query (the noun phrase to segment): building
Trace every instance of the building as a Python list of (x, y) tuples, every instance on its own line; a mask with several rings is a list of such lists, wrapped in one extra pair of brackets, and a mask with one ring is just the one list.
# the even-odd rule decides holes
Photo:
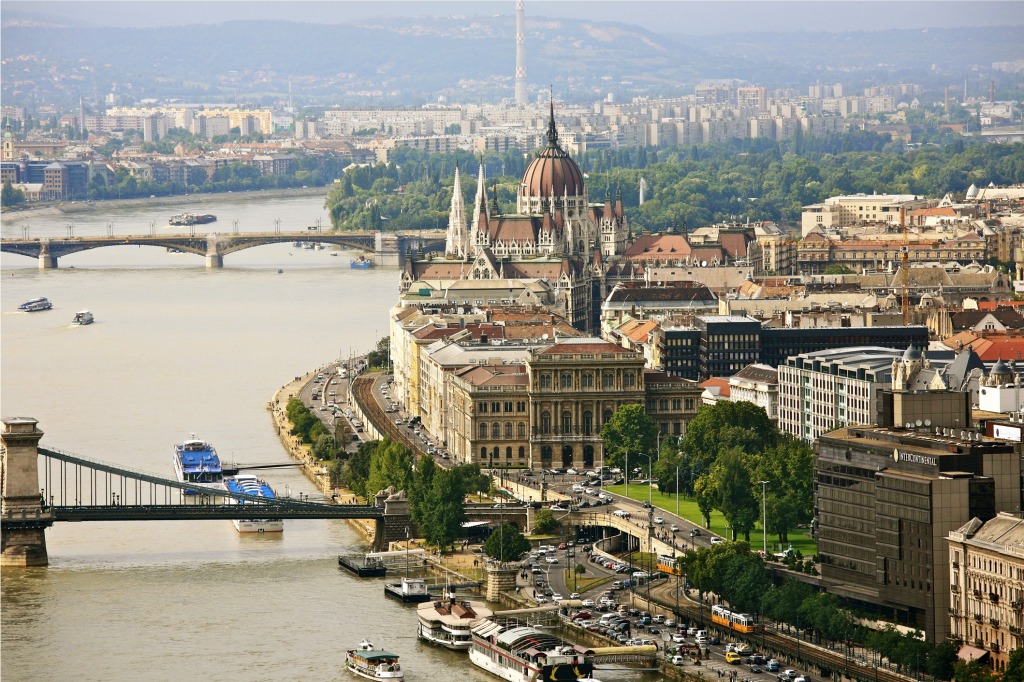
[[(929, 351), (927, 355), (912, 345), (903, 351), (877, 346), (854, 346), (843, 348), (824, 349), (792, 356), (778, 366), (779, 396), (778, 426), (780, 430), (811, 444), (818, 436), (841, 426), (875, 424), (880, 407), (878, 398), (881, 391), (890, 389), (905, 390), (972, 390), (972, 382), (977, 383), (985, 366), (970, 349), (958, 353)], [(965, 428), (970, 422), (962, 421), (956, 426)]]
[(951, 638), (961, 643), (959, 657), (964, 660), (979, 660), (987, 663), (994, 671), (1005, 672), (1010, 652), (1024, 645), (1024, 519), (1002, 511), (993, 518), (984, 522), (976, 517), (948, 534), (949, 606)]
[(756, 319), (740, 316), (698, 315), (693, 318), (694, 327), (700, 332), (700, 341), (699, 374), (703, 378), (732, 376), (746, 366), (758, 362), (760, 358), (761, 324)]
[(915, 209), (929, 207), (936, 204), (938, 200), (930, 200), (916, 195), (856, 194), (828, 198), (823, 203), (804, 206), (801, 224), (802, 235), (806, 236), (815, 230), (831, 229), (868, 223), (880, 223), (898, 226), (906, 224), (906, 211)]
[(949, 613), (951, 588), (947, 536), (973, 517), (986, 521), (995, 517), (997, 510), (1017, 508), (1021, 495), (1021, 457), (1017, 444), (989, 438), (964, 427), (970, 420), (970, 396), (967, 392), (943, 391), (898, 392), (885, 392), (879, 426), (849, 426), (821, 435), (815, 444), (815, 530), (821, 567), (821, 583), (829, 592), (854, 601), (860, 608), (875, 610), (896, 621), (921, 630), (930, 642), (945, 641), (951, 634)]
[(729, 400), (733, 402), (744, 401), (752, 403), (764, 409), (768, 417), (774, 421), (778, 419), (778, 397), (779, 389), (778, 370), (771, 366), (755, 363), (744, 368), (729, 378), (730, 392)]

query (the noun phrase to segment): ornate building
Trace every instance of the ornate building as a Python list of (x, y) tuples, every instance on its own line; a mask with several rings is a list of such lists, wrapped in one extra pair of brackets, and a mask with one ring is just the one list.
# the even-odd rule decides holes
[(620, 257), (626, 250), (629, 232), (620, 193), (613, 200), (609, 189), (603, 203), (590, 204), (584, 177), (578, 166), (560, 146), (552, 106), (547, 135), (547, 145), (536, 157), (523, 175), (516, 198), (516, 213), (500, 214), (496, 197), (489, 197), (483, 167), (479, 170), (472, 216), (468, 219), (462, 195), (460, 174), (456, 171), (444, 257), (408, 257), (402, 279), (402, 290), (441, 290), (460, 280), (545, 280), (554, 286), (560, 310), (577, 329), (593, 332), (599, 328), (600, 304), (606, 294), (606, 260)]

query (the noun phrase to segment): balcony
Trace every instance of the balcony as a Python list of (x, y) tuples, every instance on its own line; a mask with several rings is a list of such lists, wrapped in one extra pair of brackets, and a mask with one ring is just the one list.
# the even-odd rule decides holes
[(974, 620), (979, 623), (983, 622), (982, 621), (982, 615), (979, 613), (975, 613), (974, 615), (973, 613)]
[(954, 584), (950, 586), (950, 591), (955, 594), (959, 594), (960, 590), (959, 586)]
[(999, 626), (999, 620), (995, 618), (989, 618), (989, 624), (994, 627), (998, 628)]
[(973, 596), (980, 599), (981, 597), (981, 590), (977, 588), (973, 588)]
[(1017, 626), (1011, 625), (1010, 627), (1009, 625), (1009, 630), (1012, 634), (1019, 635), (1021, 634), (1021, 628)]
[(989, 644), (989, 648), (992, 652), (997, 653), (998, 653), (1000, 649), (999, 644), (998, 642), (990, 642)]
[(998, 603), (1000, 597), (998, 593), (990, 592), (989, 595), (990, 600), (994, 603)]

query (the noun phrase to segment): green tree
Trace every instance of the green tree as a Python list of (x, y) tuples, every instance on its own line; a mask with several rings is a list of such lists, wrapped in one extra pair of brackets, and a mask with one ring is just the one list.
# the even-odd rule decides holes
[(494, 530), (486, 540), (483, 548), (486, 555), (491, 558), (500, 561), (518, 561), (530, 548), (529, 542), (515, 526), (510, 524), (503, 524)]
[(411, 488), (412, 478), (412, 452), (405, 446), (386, 438), (379, 443), (375, 450), (370, 465), (370, 469), (366, 487), (368, 496), (375, 495), (383, 489), (393, 486), (396, 491), (404, 491), (408, 494)]
[[(1018, 647), (1010, 652), (1009, 658), (1001, 680), (1001, 682), (1024, 682), (1024, 648)], [(944, 677), (941, 679), (948, 679), (948, 677)]]
[(20, 189), (13, 188), (11, 181), (7, 180), (3, 184), (2, 190), (0, 190), (0, 204), (4, 207), (9, 207), (19, 205), (25, 202), (26, 198), (24, 192)]
[(426, 501), (433, 486), (433, 480), (438, 468), (431, 456), (423, 454), (418, 461), (413, 477), (412, 483), (408, 492), (408, 497), (410, 505), (410, 514), (413, 522), (422, 528), (424, 524), (423, 514)]
[(534, 519), (534, 532), (541, 534), (548, 534), (553, 532), (558, 528), (560, 524), (555, 518), (552, 512), (548, 509), (541, 509), (536, 512)]
[(460, 536), (466, 516), (463, 502), (466, 492), (462, 485), (464, 480), (454, 469), (439, 468), (434, 475), (431, 489), (425, 499), (421, 517), (423, 521), (421, 528), (425, 539), (429, 544), (444, 549)]
[(602, 429), (601, 437), (604, 442), (605, 462), (608, 466), (619, 467), (625, 466), (626, 453), (653, 455), (657, 441), (657, 429), (655, 423), (646, 413), (642, 404), (628, 404), (618, 408)]
[(327, 433), (322, 433), (316, 440), (312, 450), (315, 457), (319, 460), (330, 460), (334, 458), (335, 454), (335, 444), (334, 437)]
[(955, 664), (953, 678), (954, 682), (996, 682), (1000, 677), (986, 665), (980, 661), (976, 660), (966, 661), (961, 660)]
[(710, 470), (720, 451), (729, 447), (738, 447), (746, 453), (758, 453), (775, 444), (778, 437), (777, 427), (768, 417), (764, 409), (746, 401), (720, 402), (710, 406), (702, 406), (687, 428), (687, 433), (680, 444), (683, 455), (683, 463), (688, 472), (681, 471), (680, 483), (691, 480), (696, 481)]
[(834, 263), (827, 266), (824, 271), (824, 275), (836, 275), (855, 274), (855, 271), (843, 264)]
[(360, 444), (356, 452), (350, 455), (345, 462), (340, 474), (340, 483), (365, 499), (369, 499), (366, 483), (369, 477), (371, 459), (380, 441), (368, 441)]
[(729, 524), (732, 540), (736, 539), (737, 533), (743, 533), (745, 541), (750, 542), (750, 532), (758, 518), (759, 504), (753, 493), (750, 475), (743, 451), (737, 447), (731, 447), (721, 451), (713, 468), (713, 479), (715, 483), (715, 507), (720, 510)]

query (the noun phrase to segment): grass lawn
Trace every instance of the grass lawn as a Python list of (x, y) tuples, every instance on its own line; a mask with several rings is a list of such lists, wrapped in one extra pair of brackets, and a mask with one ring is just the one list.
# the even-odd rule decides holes
[(586, 592), (595, 587), (604, 584), (610, 583), (616, 578), (613, 576), (594, 577), (589, 574), (582, 576), (577, 576), (567, 568), (563, 571), (566, 585), (571, 589), (573, 587), (575, 579), (576, 592), (582, 593)]
[[(650, 497), (655, 507), (674, 514), (676, 510), (676, 495), (661, 492), (655, 487), (635, 483), (629, 485), (628, 498), (638, 501), (646, 500)], [(807, 530), (791, 530), (789, 534), (790, 541), (784, 547), (780, 547), (777, 538), (772, 536), (768, 536), (768, 547), (770, 553), (782, 551), (791, 545), (807, 558), (817, 553), (816, 544)], [(678, 499), (679, 516), (703, 528), (701, 516), (696, 501), (681, 494)], [(727, 539), (731, 539), (725, 519), (720, 512), (713, 511), (711, 515), (711, 524), (708, 530)], [(750, 544), (753, 549), (762, 548), (763, 536), (760, 522), (750, 532)], [(606, 486), (609, 492), (626, 496), (626, 485)], [(739, 534), (738, 539), (742, 540), (743, 536)]]

